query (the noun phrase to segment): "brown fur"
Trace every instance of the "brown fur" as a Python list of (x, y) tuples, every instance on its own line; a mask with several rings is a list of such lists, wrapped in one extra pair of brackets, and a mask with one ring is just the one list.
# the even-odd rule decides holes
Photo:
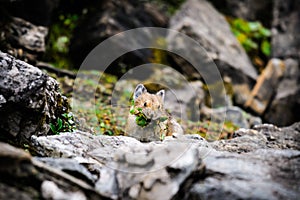
[[(149, 125), (145, 127), (141, 127), (136, 124), (136, 116), (133, 114), (129, 114), (126, 127), (126, 131), (127, 135), (143, 141), (150, 141), (162, 139), (161, 138), (162, 135), (167, 136), (171, 136), (175, 133), (179, 134), (183, 134), (183, 131), (180, 125), (171, 116), (164, 108), (164, 90), (159, 91), (155, 94), (151, 94), (147, 92), (146, 88), (140, 83), (135, 89), (134, 98), (134, 103), (133, 108), (141, 108), (145, 116), (149, 119), (152, 119)], [(167, 117), (167, 119), (162, 122), (156, 120), (162, 117)]]

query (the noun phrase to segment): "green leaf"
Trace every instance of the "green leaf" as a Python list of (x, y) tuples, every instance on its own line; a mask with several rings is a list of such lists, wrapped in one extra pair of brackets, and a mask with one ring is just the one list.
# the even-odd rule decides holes
[(265, 40), (264, 40), (261, 45), (261, 50), (266, 56), (270, 56), (271, 52), (271, 46), (269, 41)]
[(248, 22), (248, 26), (252, 32), (258, 31), (262, 26), (260, 22)]
[(144, 120), (139, 120), (138, 123), (138, 125), (143, 127), (146, 126), (147, 122)]
[(137, 110), (141, 112), (142, 110), (142, 108), (137, 108)]
[(112, 131), (110, 130), (105, 131), (107, 132), (107, 134), (111, 136), (114, 135)]
[(61, 130), (63, 126), (63, 122), (62, 119), (58, 118), (57, 119), (57, 125), (58, 123), (57, 131)]
[(53, 133), (56, 134), (57, 130), (56, 131), (56, 126), (54, 124), (50, 123), (50, 128)]
[(270, 30), (265, 28), (260, 28), (262, 29), (259, 29), (260, 34), (266, 37), (270, 37), (271, 35), (271, 31)]
[(163, 122), (167, 120), (169, 118), (167, 117), (160, 117), (159, 120), (161, 122)]
[(105, 128), (106, 126), (104, 122), (101, 122), (100, 125), (101, 128)]
[(134, 114), (135, 113), (135, 109), (134, 108), (130, 110), (130, 114)]
[(234, 20), (233, 24), (236, 28), (236, 29), (246, 33), (250, 33), (251, 31), (251, 30), (248, 24), (245, 20), (239, 18), (235, 20)]
[(252, 49), (257, 49), (258, 48), (258, 44), (249, 38), (248, 38), (244, 41), (243, 46), (244, 44), (246, 48), (249, 48), (249, 50)]

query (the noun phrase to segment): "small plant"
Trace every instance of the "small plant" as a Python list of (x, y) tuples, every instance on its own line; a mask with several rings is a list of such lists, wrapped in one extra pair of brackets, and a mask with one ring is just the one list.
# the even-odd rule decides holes
[(239, 18), (233, 19), (228, 17), (228, 21), (231, 27), (231, 29), (234, 34), (238, 40), (252, 59), (252, 61), (256, 66), (260, 68), (264, 66), (265, 62), (263, 62), (264, 57), (266, 58), (270, 56), (271, 52), (271, 48), (270, 41), (271, 31), (263, 26), (260, 22), (255, 21), (253, 22), (249, 22)]
[(61, 115), (61, 117), (62, 118), (58, 117), (55, 123), (50, 123), (50, 127), (51, 131), (55, 134), (58, 134), (62, 132), (74, 131), (76, 128), (74, 120), (74, 117), (72, 112), (68, 112), (70, 113), (65, 113)]

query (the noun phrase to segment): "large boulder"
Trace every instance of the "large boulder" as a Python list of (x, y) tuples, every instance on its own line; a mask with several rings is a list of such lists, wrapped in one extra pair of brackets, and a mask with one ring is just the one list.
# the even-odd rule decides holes
[(12, 140), (16, 139), (20, 143), (27, 141), (31, 135), (44, 135), (48, 133), (49, 129), (49, 124), (51, 121), (55, 120), (58, 115), (66, 112), (68, 108), (66, 99), (58, 91), (58, 83), (47, 75), (37, 68), (15, 58), (5, 53), (0, 52), (0, 124), (1, 140)]
[[(290, 0), (286, 1), (280, 0), (275, 0), (273, 10), (272, 33), (272, 37), (271, 41), (272, 45), (272, 57), (279, 58), (284, 62), (285, 70), (281, 81), (272, 90), (276, 89), (272, 97), (272, 101), (270, 101), (263, 117), (268, 122), (283, 126), (289, 125), (300, 120), (299, 114), (300, 101), (299, 103), (300, 91), (299, 83), (300, 77), (299, 69), (300, 57), (300, 15), (299, 11), (300, 7), (300, 0)], [(271, 89), (270, 86), (269, 88), (265, 88), (265, 90)]]
[(291, 125), (292, 123), (300, 121), (300, 117), (298, 113), (300, 112), (300, 76), (299, 63), (297, 60), (289, 58), (289, 59), (284, 60), (285, 70), (282, 79), (276, 88), (276, 90), (273, 96), (274, 97), (272, 101), (268, 106), (268, 108), (264, 114), (264, 118), (266, 122), (277, 124), (275, 125), (284, 126)]
[[(199, 48), (194, 48), (189, 44), (183, 42), (179, 39), (177, 34), (170, 35), (168, 38), (168, 46), (170, 50), (180, 52), (180, 55), (194, 55), (201, 58), (201, 63), (198, 64), (208, 67), (207, 68), (211, 67), (208, 61), (214, 61), (223, 77), (226, 76), (231, 79), (235, 96), (235, 102), (241, 105), (246, 101), (254, 82), (257, 77), (257, 73), (246, 53), (237, 40), (231, 31), (230, 28), (223, 15), (216, 11), (211, 4), (204, 0), (189, 0), (184, 3), (180, 9), (170, 20), (170, 28), (185, 34), (198, 42), (198, 44), (206, 50)], [(197, 74), (191, 65), (178, 56), (172, 55), (175, 61), (186, 75), (190, 77), (194, 74)]]
[[(114, 35), (127, 30), (142, 27), (166, 27), (168, 23), (168, 18), (153, 4), (149, 2), (130, 0), (121, 1), (115, 0), (113, 1), (102, 1), (93, 5), (94, 9), (91, 9), (87, 16), (78, 26), (75, 31), (70, 48), (71, 55), (76, 67), (79, 67), (83, 60), (94, 47), (104, 40)], [(148, 62), (151, 55), (151, 50), (143, 51), (135, 52), (117, 61), (133, 65), (140, 64), (144, 62)], [(117, 73), (116, 67), (119, 65), (113, 65), (114, 69), (112, 72)]]
[(299, 14), (300, 6), (300, 0), (275, 0), (274, 3), (273, 17), (272, 30), (272, 56), (275, 57), (284, 59), (287, 58), (296, 58), (299, 62), (300, 56), (300, 12)]

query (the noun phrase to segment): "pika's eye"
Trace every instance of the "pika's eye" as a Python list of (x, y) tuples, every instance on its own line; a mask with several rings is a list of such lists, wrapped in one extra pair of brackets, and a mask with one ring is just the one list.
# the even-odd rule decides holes
[(160, 105), (159, 104), (157, 108), (160, 109)]
[(147, 107), (147, 102), (145, 102), (144, 105), (144, 107)]

